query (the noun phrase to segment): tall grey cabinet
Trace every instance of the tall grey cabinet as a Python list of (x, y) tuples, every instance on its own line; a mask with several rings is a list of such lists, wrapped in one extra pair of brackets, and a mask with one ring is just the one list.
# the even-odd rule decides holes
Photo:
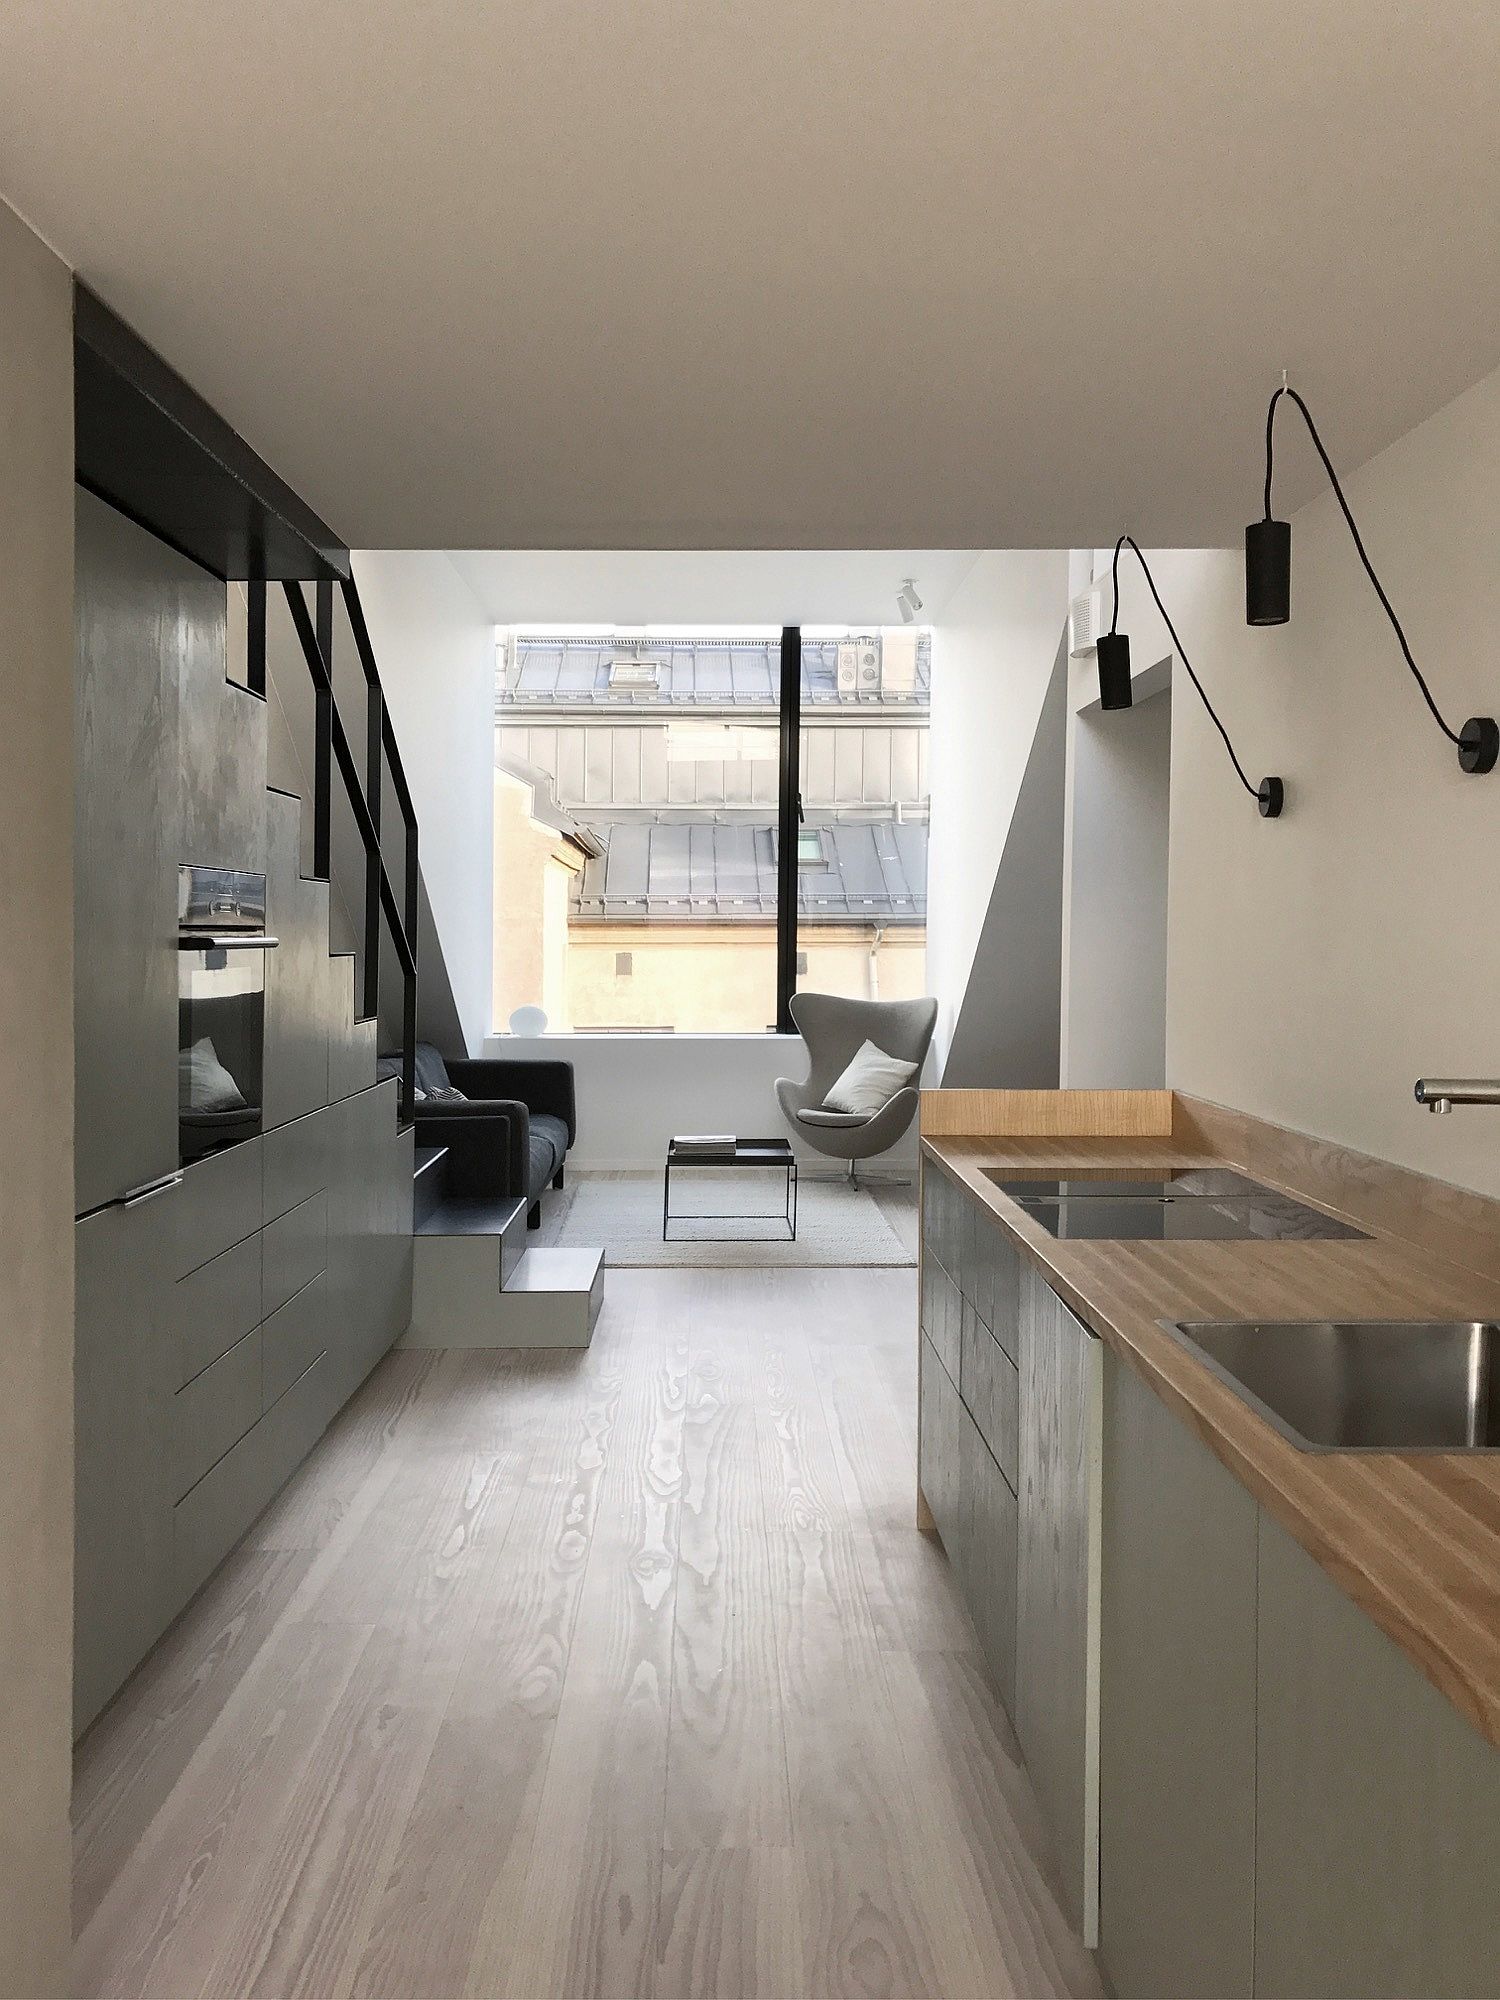
[(1020, 1470), (1017, 1552), (1016, 1730), (1041, 1805), (1056, 1842), (1068, 1908), (1090, 1946), (1098, 1940), (1100, 1530), (1103, 1345), (1027, 1263), (1020, 1272), (1019, 1323)]
[(95, 497), (79, 489), (76, 508), (75, 837), (75, 1210), (87, 1213), (175, 1170), (178, 1160), (177, 1086), (175, 1060), (177, 992), (177, 863), (181, 821), (177, 633), (184, 591), (201, 588), (204, 572)]
[[(93, 496), (78, 494), (76, 549), (76, 951), (75, 1728), (86, 1727), (300, 1462), (338, 1408), (410, 1321), (413, 1135), (398, 1129), (396, 1084), (375, 1082), (371, 1025), (351, 1019), (348, 961), (329, 958), (327, 883), (302, 879), (297, 865), (300, 802), (265, 790), (265, 703), (226, 679), (226, 586)], [(183, 860), (269, 873), (270, 929), (286, 939), (285, 973), (271, 977), (262, 1134), (178, 1169), (177, 870)], [(278, 835), (268, 871), (268, 823)]]

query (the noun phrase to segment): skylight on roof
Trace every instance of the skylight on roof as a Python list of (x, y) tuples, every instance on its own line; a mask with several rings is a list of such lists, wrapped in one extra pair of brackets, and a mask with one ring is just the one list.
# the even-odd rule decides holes
[(608, 684), (612, 687), (658, 687), (661, 662), (653, 660), (625, 659), (611, 659), (608, 668)]

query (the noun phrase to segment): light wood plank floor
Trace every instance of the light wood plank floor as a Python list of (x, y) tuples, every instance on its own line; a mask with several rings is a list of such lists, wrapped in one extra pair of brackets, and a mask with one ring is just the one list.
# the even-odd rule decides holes
[(942, 1554), (914, 1530), (914, 1275), (909, 1271), (650, 1271), (612, 1272), (594, 1346), (585, 1353), (401, 1353), (388, 1357), (294, 1481), (79, 1748), (76, 1789), (76, 1993), (175, 2000), (299, 1996), (345, 2000), (630, 2000), (630, 1996), (1031, 1996), (1098, 1993), (1092, 1962), (1059, 1913), (1012, 1734), (986, 1683)]

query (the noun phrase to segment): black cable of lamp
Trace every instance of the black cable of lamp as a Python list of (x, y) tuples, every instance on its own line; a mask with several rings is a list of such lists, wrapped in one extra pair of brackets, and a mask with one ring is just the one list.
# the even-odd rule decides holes
[(1271, 396), (1266, 419), (1264, 518), (1245, 529), (1246, 619), (1251, 627), (1288, 623), (1290, 615), (1291, 523), (1272, 518), (1273, 443), (1276, 407), (1283, 396), (1289, 397), (1299, 410), (1329, 478), (1360, 561), (1397, 638), (1404, 659), (1436, 724), (1457, 750), (1461, 769), (1474, 775), (1492, 771), (1500, 759), (1500, 727), (1492, 717), (1472, 716), (1457, 733), (1446, 722), (1415, 659), (1396, 613), (1374, 569), (1332, 463), (1303, 397), (1285, 382)]
[(1121, 549), (1127, 547), (1134, 553), (1183, 667), (1223, 741), (1240, 784), (1256, 802), (1262, 818), (1279, 818), (1285, 803), (1285, 785), (1279, 776), (1268, 776), (1255, 786), (1245, 773), (1228, 734), (1190, 662), (1159, 593), (1146, 559), (1132, 536), (1122, 535), (1115, 544), (1112, 563), (1113, 614), (1109, 633), (1100, 636), (1096, 649), (1101, 709), (1115, 711), (1133, 706), (1128, 635), (1118, 633), (1119, 595), (1118, 567)]

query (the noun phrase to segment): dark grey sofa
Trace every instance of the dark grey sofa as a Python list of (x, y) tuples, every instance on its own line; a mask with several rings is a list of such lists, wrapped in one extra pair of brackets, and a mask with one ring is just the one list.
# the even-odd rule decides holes
[[(414, 1108), (418, 1144), (448, 1148), (444, 1185), (448, 1193), (467, 1197), (516, 1196), (526, 1199), (528, 1227), (535, 1229), (541, 1221), (541, 1198), (548, 1186), (562, 1188), (566, 1155), (576, 1137), (573, 1065), (564, 1059), (444, 1059), (432, 1044), (418, 1043), (416, 1053), (417, 1102)], [(380, 1074), (400, 1076), (400, 1056), (381, 1057)], [(443, 1093), (461, 1092), (461, 1099)]]

